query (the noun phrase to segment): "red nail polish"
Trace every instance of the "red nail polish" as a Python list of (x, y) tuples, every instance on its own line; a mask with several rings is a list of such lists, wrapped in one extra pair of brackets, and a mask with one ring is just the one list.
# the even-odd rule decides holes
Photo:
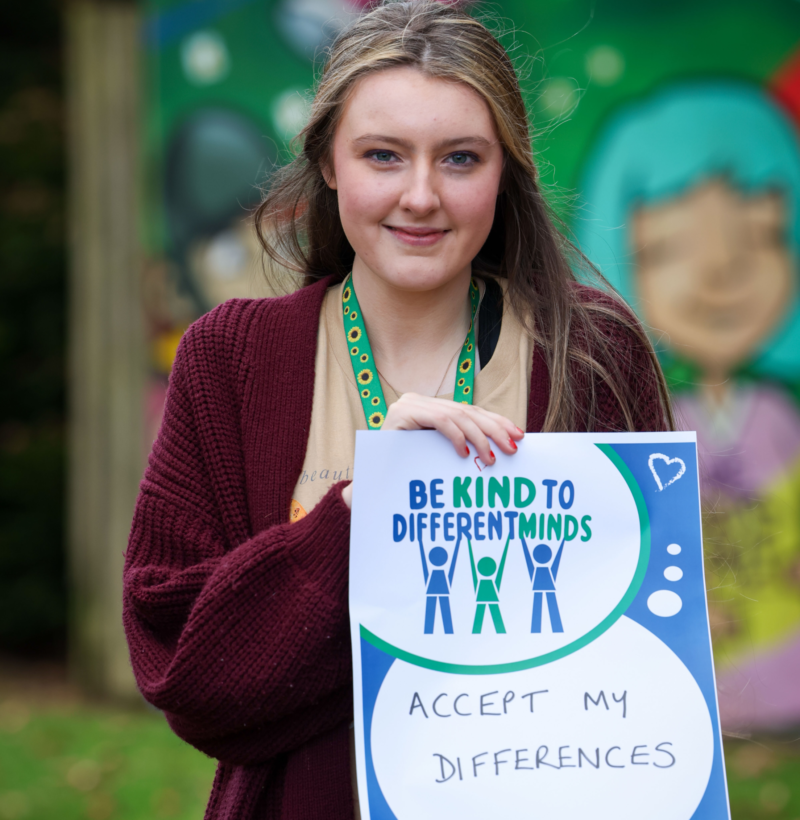
[(468, 447), (465, 447), (467, 457), (470, 453), (470, 451)]
[(495, 455), (491, 449), (490, 452), (490, 457), (493, 459), (497, 458), (495, 456)]
[(517, 450), (518, 448), (517, 444), (512, 440), (514, 439), (509, 439), (509, 444), (514, 448), (512, 449)]

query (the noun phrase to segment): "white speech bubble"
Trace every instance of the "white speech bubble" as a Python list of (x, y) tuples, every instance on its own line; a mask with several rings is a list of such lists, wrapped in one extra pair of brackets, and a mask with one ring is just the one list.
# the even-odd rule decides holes
[(388, 803), (398, 820), (432, 820), (446, 817), (527, 820), (531, 818), (606, 818), (616, 820), (689, 820), (699, 804), (710, 776), (714, 749), (712, 724), (702, 692), (682, 662), (664, 643), (633, 620), (623, 617), (607, 632), (580, 652), (544, 666), (506, 675), (456, 675), (417, 668), (396, 660), (382, 685), (375, 708), (371, 736), (375, 772)]

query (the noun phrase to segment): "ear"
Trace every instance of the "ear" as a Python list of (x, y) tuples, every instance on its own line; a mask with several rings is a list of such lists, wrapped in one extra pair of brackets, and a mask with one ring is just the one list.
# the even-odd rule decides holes
[(320, 169), (324, 180), (330, 189), (337, 190), (337, 185), (335, 173), (332, 163), (329, 160), (321, 164)]

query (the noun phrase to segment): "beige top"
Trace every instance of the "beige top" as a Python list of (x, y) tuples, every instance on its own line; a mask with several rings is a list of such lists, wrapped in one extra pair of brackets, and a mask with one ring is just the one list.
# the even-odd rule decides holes
[[(290, 515), (292, 522), (301, 519), (316, 505), (335, 482), (352, 479), (356, 430), (366, 430), (367, 426), (345, 336), (342, 312), (343, 283), (328, 290), (324, 298), (319, 324), (311, 421), (306, 453), (301, 475), (293, 494)], [(487, 366), (480, 370), (477, 355), (474, 388), (474, 404), (505, 416), (525, 430), (532, 363), (532, 341), (512, 311), (504, 308), (501, 330), (495, 351)], [(351, 726), (351, 764), (355, 819), (360, 820), (355, 770), (355, 742)], [(400, 396), (381, 378), (381, 384), (388, 408)], [(438, 397), (452, 399), (453, 391)]]
[[(343, 283), (328, 290), (324, 298), (319, 324), (311, 423), (303, 469), (293, 494), (291, 520), (302, 518), (316, 505), (335, 482), (352, 478), (355, 446), (355, 431), (367, 429), (359, 392), (353, 372), (344, 331), (341, 303)], [(500, 335), (493, 355), (486, 367), (478, 370), (474, 384), (474, 404), (503, 415), (525, 430), (532, 361), (532, 341), (509, 307), (504, 310)], [(387, 408), (391, 406), (400, 396), (381, 378)], [(452, 399), (453, 391), (438, 397)]]

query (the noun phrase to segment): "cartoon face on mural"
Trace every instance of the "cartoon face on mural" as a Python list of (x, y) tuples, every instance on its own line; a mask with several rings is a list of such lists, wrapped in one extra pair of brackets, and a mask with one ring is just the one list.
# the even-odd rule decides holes
[(150, 371), (145, 406), (145, 444), (149, 447), (160, 425), (168, 378), (182, 333), (193, 320), (227, 299), (273, 295), (262, 271), (260, 249), (247, 211), (260, 199), (259, 187), (275, 164), (275, 148), (263, 135), (263, 127), (233, 108), (211, 105), (198, 108), (175, 125), (166, 144), (163, 166), (159, 168), (165, 216), (166, 240), (163, 256), (149, 260), (143, 279), (144, 307), (150, 341)]
[(800, 720), (800, 697), (786, 692), (782, 681), (790, 664), (800, 661), (800, 532), (794, 511), (800, 502), (800, 412), (793, 396), (800, 381), (800, 313), (797, 296), (800, 183), (800, 151), (793, 127), (767, 94), (749, 85), (720, 81), (677, 85), (621, 112), (608, 126), (588, 164), (584, 187), (587, 219), (580, 229), (583, 250), (651, 327), (673, 386), (679, 425), (698, 432), (702, 490), (708, 514), (705, 523), (709, 604), (720, 678), (721, 707), (727, 728), (769, 727)]
[(255, 280), (258, 246), (252, 226), (247, 223), (247, 212), (260, 198), (259, 184), (265, 181), (275, 162), (275, 152), (254, 122), (235, 111), (212, 107), (196, 111), (177, 128), (167, 148), (165, 168), (165, 200), (172, 253), (179, 270), (183, 287), (193, 296), (201, 313), (230, 298), (264, 295), (257, 290)]
[(661, 204), (641, 205), (633, 210), (631, 221), (631, 245), (635, 252), (636, 287), (651, 325), (669, 335), (669, 347), (697, 364), (704, 384), (722, 390), (726, 379), (772, 332), (785, 313), (792, 294), (793, 260), (785, 240), (786, 210), (781, 194), (775, 191), (747, 195), (722, 177), (714, 177)]

